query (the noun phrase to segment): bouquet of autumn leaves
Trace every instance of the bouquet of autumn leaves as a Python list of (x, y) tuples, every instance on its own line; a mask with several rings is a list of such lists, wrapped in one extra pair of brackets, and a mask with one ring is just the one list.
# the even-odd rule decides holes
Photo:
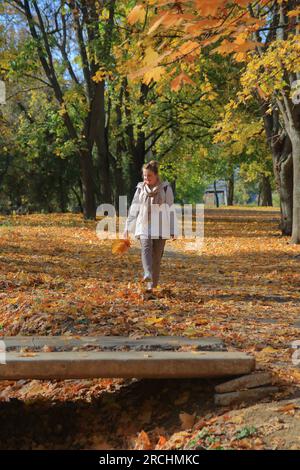
[(112, 254), (118, 255), (122, 255), (126, 253), (131, 246), (131, 243), (129, 239), (118, 239), (114, 241), (112, 245)]

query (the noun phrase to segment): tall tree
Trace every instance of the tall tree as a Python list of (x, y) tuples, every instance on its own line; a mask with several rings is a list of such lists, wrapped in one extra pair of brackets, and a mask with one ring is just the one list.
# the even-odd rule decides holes
[[(59, 105), (69, 140), (75, 144), (80, 164), (81, 176), (81, 183), (84, 199), (84, 214), (86, 218), (94, 218), (96, 210), (95, 194), (104, 202), (111, 202), (111, 190), (108, 161), (105, 122), (105, 80), (96, 82), (92, 79), (99, 69), (99, 60), (108, 60), (112, 35), (115, 1), (108, 2), (81, 0), (57, 0), (53, 1), (43, 0), (10, 0), (5, 3), (10, 10), (10, 14), (15, 16), (22, 21), (22, 17), (26, 20), (32, 43), (44, 72), (45, 78)], [(93, 161), (93, 156), (95, 147), (98, 154), (98, 168), (100, 176), (100, 189), (96, 188), (96, 182)], [(109, 21), (105, 21), (101, 28), (99, 24), (102, 10), (107, 7), (109, 12)], [(74, 107), (82, 117), (81, 125), (72, 112)]]
[[(129, 21), (136, 25), (151, 17), (144, 39), (148, 45), (148, 64), (146, 68), (141, 66), (141, 61), (135, 60), (140, 69), (134, 75), (154, 74), (163, 69), (169, 76), (177, 74), (171, 81), (171, 87), (175, 89), (193, 81), (191, 75), (195, 69), (195, 58), (203, 48), (209, 48), (211, 53), (232, 54), (235, 60), (248, 64), (248, 72), (245, 76), (245, 83), (249, 90), (271, 97), (272, 104), (278, 109), (282, 128), (287, 136), (280, 139), (283, 143), (281, 156), (286, 154), (288, 147), (287, 138), (291, 143), (291, 151), (293, 163), (293, 200), (292, 243), (300, 243), (300, 147), (299, 102), (292, 99), (292, 86), (299, 77), (299, 20), (300, 12), (297, 0), (281, 0), (275, 1), (261, 0), (254, 2), (243, 0), (210, 2), (206, 0), (186, 0), (172, 1), (154, 0), (145, 5), (139, 2), (129, 15)], [(267, 136), (273, 151), (276, 145), (277, 152), (274, 162), (278, 159), (278, 136), (273, 129)], [(283, 219), (287, 226), (282, 228), (288, 232), (291, 204), (287, 207), (282, 203)], [(290, 178), (289, 165), (285, 165), (288, 175), (285, 181), (286, 184)], [(177, 63), (184, 66), (178, 71)], [(288, 191), (284, 190), (287, 202)], [(150, 48), (149, 37), (153, 40)], [(154, 10), (154, 16), (148, 14)]]

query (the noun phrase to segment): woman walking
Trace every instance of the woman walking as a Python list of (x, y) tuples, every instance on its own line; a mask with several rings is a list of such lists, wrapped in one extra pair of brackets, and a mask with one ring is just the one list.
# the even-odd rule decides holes
[(126, 221), (124, 233), (124, 238), (129, 239), (129, 232), (134, 233), (135, 238), (140, 239), (141, 249), (141, 256), (144, 273), (143, 282), (147, 283), (147, 291), (151, 292), (153, 288), (157, 287), (160, 275), (161, 261), (164, 251), (166, 240), (171, 238), (174, 239), (177, 234), (176, 215), (174, 210), (170, 210), (174, 203), (174, 197), (171, 185), (166, 181), (162, 181), (159, 175), (159, 165), (157, 161), (152, 161), (143, 165), (142, 169), (143, 181), (138, 183), (130, 208), (128, 217)]

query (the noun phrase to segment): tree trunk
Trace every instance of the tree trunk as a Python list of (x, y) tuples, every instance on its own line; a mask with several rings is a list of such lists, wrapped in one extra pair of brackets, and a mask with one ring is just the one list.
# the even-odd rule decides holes
[(68, 199), (66, 191), (66, 187), (64, 183), (64, 177), (65, 164), (64, 160), (60, 159), (59, 162), (60, 171), (59, 174), (59, 199), (60, 209), (63, 214), (67, 211), (67, 205)]
[(261, 203), (261, 186), (259, 189), (258, 200), (257, 204), (258, 206), (259, 207)]
[(293, 168), (294, 180), (293, 203), (293, 221), (292, 238), (291, 242), (294, 244), (300, 244), (300, 131), (294, 130), (291, 136), (292, 145), (293, 151)]
[[(138, 182), (141, 181), (141, 170), (143, 165), (145, 161), (146, 147), (146, 139), (142, 124), (137, 125), (137, 138), (135, 139), (133, 122), (130, 109), (128, 106), (129, 102), (129, 94), (126, 88), (127, 82), (126, 80), (124, 84), (125, 107), (125, 112), (128, 123), (126, 127), (127, 140), (128, 144), (128, 150), (132, 157), (129, 165), (130, 179), (130, 197), (132, 200), (135, 190), (135, 188)], [(142, 83), (140, 93), (139, 104), (143, 106), (145, 104), (149, 89), (148, 85)]]
[(113, 174), (114, 189), (113, 192), (113, 200), (117, 214), (119, 214), (119, 197), (121, 196), (125, 196), (126, 192), (125, 187), (125, 183), (123, 175), (122, 169), (119, 165), (119, 163), (112, 154), (110, 157), (112, 170)]
[(264, 112), (264, 124), (268, 142), (272, 155), (274, 175), (275, 176), (276, 188), (279, 194), (280, 200), (281, 216), (280, 229), (283, 235), (291, 236), (292, 232), (293, 190), (293, 172), (292, 147), (290, 139), (287, 133), (280, 125), (279, 114), (277, 110), (273, 110), (271, 115), (267, 113), (267, 107), (268, 103), (261, 101), (261, 107)]
[(94, 182), (92, 176), (93, 172), (92, 155), (90, 151), (85, 149), (81, 149), (80, 154), (81, 183), (82, 183), (83, 198), (84, 218), (87, 219), (95, 220), (96, 214), (96, 210), (94, 188)]
[(71, 190), (74, 194), (76, 198), (78, 205), (79, 208), (82, 214), (84, 212), (83, 209), (82, 201), (80, 196), (74, 187), (72, 187)]
[(105, 143), (103, 142), (100, 135), (96, 137), (96, 142), (98, 158), (99, 180), (100, 187), (99, 189), (99, 193), (101, 200), (97, 202), (108, 204), (112, 203), (112, 188), (110, 172), (110, 166), (109, 153)]
[(228, 184), (228, 192), (227, 205), (229, 206), (233, 206), (234, 200), (234, 174), (233, 172), (229, 179)]
[(175, 200), (176, 194), (176, 176), (171, 183), (171, 185), (173, 192), (174, 196), (174, 200)]
[(214, 187), (215, 197), (216, 207), (219, 208), (219, 199), (216, 185), (216, 181), (214, 181)]
[[(124, 136), (118, 136), (116, 143), (116, 156), (112, 155), (110, 158), (114, 183), (113, 194), (114, 203), (117, 211), (117, 215), (119, 215), (119, 197), (126, 194), (124, 174), (122, 168), (122, 156), (123, 152), (126, 152), (126, 146)], [(116, 122), (118, 127), (122, 127), (122, 110), (124, 94), (124, 80), (123, 84), (120, 88), (119, 98), (116, 107)]]
[(98, 162), (100, 185), (101, 203), (109, 204), (112, 203), (112, 187), (111, 182), (110, 167), (109, 148), (106, 121), (105, 98), (105, 84), (104, 79), (101, 83), (97, 84), (98, 89), (97, 89), (99, 105), (99, 109), (98, 111), (99, 115), (95, 123), (96, 129), (95, 136), (95, 140), (97, 148), (98, 158)]
[(263, 175), (262, 177), (261, 184), (261, 189), (260, 194), (261, 198), (260, 203), (261, 206), (273, 206), (272, 195), (272, 190), (270, 180), (271, 179), (267, 176)]
[[(26, 16), (31, 35), (36, 44), (36, 48), (39, 59), (49, 82), (53, 90), (54, 95), (60, 106), (65, 105), (63, 87), (59, 81), (55, 66), (55, 61), (51, 41), (49, 41), (50, 36), (48, 34), (43, 15), (39, 7), (38, 2), (31, 2), (28, 0), (24, 0), (23, 5), (24, 13)], [(96, 213), (94, 194), (92, 152), (90, 145), (88, 143), (86, 149), (80, 148), (79, 153), (81, 176), (80, 174), (83, 190), (84, 217), (87, 219), (95, 219)], [(70, 138), (78, 142), (78, 134), (75, 122), (66, 109), (62, 117)], [(31, 6), (35, 8), (35, 13), (31, 11)], [(88, 134), (85, 129), (84, 135), (88, 138)], [(86, 121), (89, 122), (90, 115)], [(16, 2), (19, 8), (19, 2)]]
[(130, 166), (130, 198), (132, 199), (134, 194), (137, 183), (141, 181), (142, 177), (141, 173), (142, 167), (145, 161), (145, 155), (144, 151), (145, 149), (144, 147), (143, 149), (141, 145), (139, 147), (135, 149), (133, 157)]
[(280, 164), (278, 173), (278, 177), (280, 181), (280, 189), (279, 187), (280, 195), (281, 219), (281, 226), (282, 234), (289, 236), (292, 234), (293, 216), (293, 160), (291, 152), (286, 159)]

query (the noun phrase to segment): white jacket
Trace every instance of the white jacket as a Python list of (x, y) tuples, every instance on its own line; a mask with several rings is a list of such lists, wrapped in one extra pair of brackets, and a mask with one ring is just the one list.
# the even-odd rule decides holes
[(165, 239), (171, 238), (171, 235), (176, 236), (178, 235), (178, 226), (174, 202), (174, 196), (172, 188), (169, 182), (166, 181), (162, 183), (161, 194), (161, 200), (163, 201), (161, 205), (155, 204), (151, 205), (151, 222), (149, 225), (148, 220), (147, 211), (141, 210), (143, 202), (142, 197), (142, 192), (143, 182), (138, 183), (129, 211), (124, 230), (134, 234), (135, 238), (146, 237), (151, 233), (151, 238), (159, 238), (159, 236)]

